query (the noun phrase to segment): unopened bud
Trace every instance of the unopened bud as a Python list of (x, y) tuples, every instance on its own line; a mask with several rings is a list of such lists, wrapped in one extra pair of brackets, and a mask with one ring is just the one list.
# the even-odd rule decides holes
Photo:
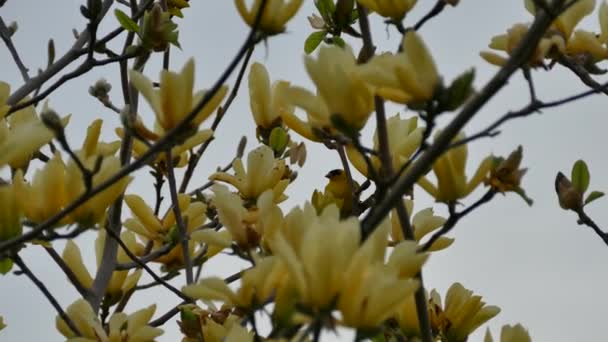
[(582, 193), (577, 190), (572, 184), (570, 180), (560, 172), (556, 175), (555, 185), (555, 189), (558, 196), (559, 203), (562, 208), (566, 210), (570, 210), (577, 211), (581, 209), (583, 205), (582, 197)]
[(307, 18), (312, 28), (320, 30), (325, 28), (325, 24), (326, 25), (322, 17), (320, 17), (315, 14), (311, 15), (313, 16), (308, 16)]
[(63, 133), (63, 124), (61, 119), (57, 113), (53, 110), (47, 107), (43, 111), (40, 115), (42, 121), (44, 125), (58, 135)]
[(245, 149), (247, 144), (247, 138), (246, 136), (242, 136), (239, 142), (237, 149), (236, 157), (238, 158), (242, 158), (244, 154)]
[(271, 132), (269, 139), (269, 146), (272, 148), (276, 155), (280, 155), (284, 152), (286, 147), (289, 142), (289, 136), (285, 129), (281, 127), (275, 127)]
[(109, 93), (112, 88), (111, 84), (109, 84), (106, 80), (102, 78), (97, 81), (94, 85), (89, 88), (89, 94), (103, 101), (103, 100), (107, 100), (109, 97)]
[(7, 28), (8, 29), (8, 33), (9, 37), (13, 36), (17, 31), (18, 30), (18, 26), (17, 22), (14, 21), (9, 24)]

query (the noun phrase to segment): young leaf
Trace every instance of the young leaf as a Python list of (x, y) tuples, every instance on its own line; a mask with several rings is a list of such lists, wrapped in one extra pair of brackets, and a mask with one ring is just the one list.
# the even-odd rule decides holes
[(330, 21), (335, 10), (335, 5), (332, 0), (316, 0), (314, 5), (318, 8), (317, 9), (325, 21), (328, 22)]
[(582, 160), (577, 160), (573, 166), (571, 174), (571, 181), (573, 186), (582, 194), (587, 190), (589, 185), (590, 175), (586, 163)]
[(114, 13), (121, 26), (126, 30), (130, 32), (137, 33), (139, 30), (139, 26), (125, 13), (119, 9), (115, 9)]
[(305, 41), (304, 46), (304, 50), (306, 54), (310, 54), (311, 53), (316, 49), (323, 40), (325, 36), (328, 33), (325, 31), (317, 31), (310, 34)]
[(5, 275), (12, 269), (13, 265), (13, 264), (12, 260), (8, 258), (3, 258), (5, 259), (0, 259), (0, 274)]
[(440, 98), (439, 111), (452, 111), (460, 107), (469, 97), (473, 92), (473, 82), (475, 74), (475, 70), (471, 69), (458, 76), (451, 84), (448, 88), (443, 91)]
[(340, 37), (339, 36), (335, 36), (334, 38), (333, 36), (333, 44), (338, 46), (342, 48), (345, 48), (346, 44), (344, 40)]
[(605, 194), (604, 192), (596, 191), (592, 191), (587, 197), (584, 202), (584, 205), (586, 205), (597, 199), (598, 199), (604, 196)]

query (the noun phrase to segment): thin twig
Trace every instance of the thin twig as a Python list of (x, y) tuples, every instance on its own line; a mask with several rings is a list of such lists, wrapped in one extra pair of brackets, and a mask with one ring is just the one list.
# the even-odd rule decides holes
[(159, 276), (148, 266), (144, 263), (140, 261), (138, 257), (134, 254), (116, 233), (110, 230), (105, 230), (120, 246), (130, 259), (137, 263), (142, 268), (156, 281), (185, 301), (190, 302), (194, 302), (191, 298), (184, 294), (176, 288), (164, 280)]
[(172, 204), (172, 208), (178, 228), (180, 242), (183, 254), (184, 264), (186, 276), (186, 280), (188, 285), (193, 283), (193, 274), (192, 261), (190, 256), (189, 243), (189, 235), (179, 204), (178, 196), (171, 151), (169, 147), (166, 152), (167, 176)]
[(423, 25), (428, 21), (438, 15), (442, 12), (446, 5), (446, 1), (444, 0), (437, 0), (435, 4), (431, 10), (414, 25), (413, 29), (417, 31), (420, 30)]
[(481, 198), (461, 212), (454, 212), (452, 208), (450, 215), (440, 230), (436, 231), (429, 239), (420, 249), (422, 251), (428, 251), (431, 247), (439, 238), (448, 233), (453, 229), (459, 220), (483, 204), (489, 202), (493, 198), (496, 193), (493, 189), (489, 189)]
[(45, 250), (49, 255), (56, 263), (62, 270), (66, 275), (70, 282), (75, 288), (83, 298), (90, 295), (90, 289), (84, 287), (80, 282), (77, 277), (72, 270), (58, 254), (53, 247), (44, 247)]
[(55, 298), (50, 292), (43, 282), (38, 279), (27, 266), (24, 262), (19, 256), (15, 254), (11, 257), (14, 262), (19, 266), (22, 271), (35, 285), (43, 294), (48, 300), (55, 309), (60, 317), (61, 317), (72, 331), (78, 336), (82, 336), (82, 334), (69, 316), (65, 312)]
[(13, 43), (10, 34), (9, 30), (1, 16), (0, 19), (0, 37), (4, 42), (20, 72), (24, 82), (28, 82), (30, 79), (28, 72), (28, 68), (24, 64), (20, 57), (20, 56)]
[(486, 137), (494, 137), (501, 133), (497, 129), (506, 122), (518, 118), (525, 117), (533, 113), (538, 112), (542, 109), (555, 107), (582, 99), (598, 93), (602, 93), (608, 89), (608, 82), (607, 82), (592, 89), (573, 95), (564, 98), (546, 102), (537, 100), (528, 104), (524, 107), (515, 111), (509, 111), (487, 127), (477, 133), (457, 141), (451, 144), (449, 148), (454, 148), (478, 139)]
[(608, 233), (604, 232), (584, 211), (582, 208), (581, 209), (577, 211), (577, 212), (579, 219), (579, 224), (582, 224), (587, 226), (593, 229), (595, 233), (599, 236), (606, 245), (608, 245)]
[(138, 261), (135, 261), (127, 263), (120, 263), (115, 265), (115, 270), (128, 270), (133, 268), (137, 268), (142, 263), (147, 263), (151, 261), (155, 260), (164, 255), (170, 252), (175, 246), (169, 244), (165, 244), (159, 248), (141, 257), (138, 257)]

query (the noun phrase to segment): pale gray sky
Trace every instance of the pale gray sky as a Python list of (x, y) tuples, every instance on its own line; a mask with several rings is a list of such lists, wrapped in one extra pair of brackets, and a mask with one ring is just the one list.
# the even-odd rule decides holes
[[(605, 157), (607, 115), (605, 98), (597, 96), (506, 124), (500, 137), (470, 144), (470, 172), (487, 153), (505, 155), (520, 144), (524, 146), (524, 165), (530, 168), (522, 184), (536, 203), (530, 209), (515, 195), (499, 196), (491, 203), (463, 219), (452, 234), (457, 240), (447, 251), (433, 255), (424, 271), (427, 288), (438, 288), (441, 295), (456, 280), (483, 297), (487, 303), (501, 307), (502, 311), (489, 325), (495, 335), (502, 324), (520, 322), (527, 327), (535, 341), (601, 341), (605, 335), (605, 319), (608, 315), (608, 300), (602, 294), (608, 286), (608, 274), (605, 265), (608, 249), (588, 228), (577, 226), (574, 214), (559, 209), (553, 187), (553, 180), (558, 170), (568, 174), (573, 162), (580, 158), (586, 160), (591, 170), (591, 188), (599, 190), (608, 190), (608, 161)], [(503, 32), (515, 22), (532, 20), (523, 7), (523, 1), (463, 0), (457, 8), (448, 8), (441, 16), (424, 27), (420, 32), (434, 56), (444, 79), (449, 80), (473, 65), (477, 70), (476, 86), (482, 86), (497, 69), (478, 58), (478, 52), (486, 47), (492, 36)], [(207, 87), (218, 76), (241, 43), (247, 30), (234, 9), (232, 1), (195, 1), (181, 23), (180, 38), (183, 50), (172, 55), (172, 67), (180, 67), (189, 56), (196, 58), (197, 88)], [(54, 38), (59, 56), (72, 44), (71, 29), (85, 26), (77, 8), (83, 1), (9, 0), (0, 13), (5, 22), (18, 21), (20, 29), (13, 38), (26, 64), (33, 71), (46, 64), (46, 43), (49, 38)], [(0, 341), (60, 341), (61, 337), (54, 328), (55, 311), (27, 279), (11, 275), (0, 278), (0, 311), (9, 327), (0, 333)], [(102, 76), (117, 85), (118, 66), (100, 68), (64, 86), (51, 97), (51, 106), (60, 114), (74, 114), (68, 130), (74, 144), (81, 144), (86, 126), (95, 118), (104, 117), (104, 135), (114, 140), (113, 128), (119, 124), (118, 118), (87, 95), (88, 86)], [(281, 78), (306, 87), (311, 85), (302, 64), (303, 42), (310, 29), (305, 17), (313, 12), (313, 1), (308, 1), (288, 27), (288, 33), (270, 40), (267, 48), (260, 44), (252, 60), (265, 63), (273, 79)], [(254, 130), (245, 87), (217, 132), (216, 138), (192, 184), (203, 184), (210, 170), (230, 159), (239, 136), (246, 132), (253, 147)], [(309, 158), (296, 183), (288, 189), (287, 209), (310, 198), (311, 183), (320, 189), (325, 185), (324, 174), (338, 165), (337, 157), (308, 142)], [(464, 131), (474, 133), (510, 109), (516, 109), (527, 103), (527, 87), (518, 74), (504, 90), (486, 106)], [(22, 252), (23, 257), (65, 307), (78, 297), (58, 269), (38, 247), (32, 245)], [(555, 99), (586, 89), (576, 77), (558, 67), (550, 73), (534, 72), (540, 99)], [(137, 294), (126, 310), (134, 311), (149, 303), (150, 298), (160, 303), (157, 313), (163, 313), (176, 303), (176, 298), (162, 288)], [(373, 24), (374, 38), (379, 50), (393, 50), (399, 37), (393, 30), (389, 32), (376, 16)], [(3, 44), (0, 48), (1, 80), (9, 82), (15, 90), (22, 81)], [(608, 227), (607, 200), (600, 200), (589, 207), (589, 214), (602, 226)], [(127, 192), (149, 196), (151, 177), (141, 171)], [(207, 275), (228, 275), (239, 267), (215, 260), (204, 270)], [(432, 206), (443, 213), (442, 205), (435, 204), (418, 189), (416, 209)], [(419, 1), (417, 8), (408, 18), (414, 22), (433, 5), (435, 1)], [(160, 341), (178, 340), (179, 333), (176, 324), (170, 323)], [(589, 30), (599, 30), (595, 14), (582, 24)], [(156, 77), (160, 59), (157, 55), (148, 68), (149, 75)], [(83, 251), (92, 251), (92, 238), (78, 240)], [(482, 192), (477, 192), (464, 202), (473, 202)], [(481, 340), (484, 328), (470, 340)], [(118, 86), (110, 94), (119, 101)], [(93, 255), (86, 256), (93, 271)], [(151, 115), (145, 105), (142, 114)]]

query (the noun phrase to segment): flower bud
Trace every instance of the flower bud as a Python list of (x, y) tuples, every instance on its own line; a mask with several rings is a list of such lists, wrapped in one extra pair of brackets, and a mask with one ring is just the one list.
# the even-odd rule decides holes
[(57, 135), (63, 135), (63, 124), (61, 119), (57, 113), (53, 110), (47, 107), (40, 115), (42, 121), (45, 126), (52, 131)]
[(89, 87), (89, 94), (92, 96), (97, 98), (102, 101), (107, 101), (109, 98), (109, 93), (112, 88), (111, 84), (109, 84), (106, 80), (102, 78), (97, 81), (93, 86)]
[(581, 209), (583, 205), (582, 193), (575, 188), (569, 179), (560, 172), (556, 175), (555, 184), (555, 189), (557, 193), (560, 206), (566, 210), (570, 210), (577, 211)]
[(271, 132), (269, 138), (269, 146), (272, 148), (276, 155), (281, 155), (285, 150), (289, 142), (289, 136), (285, 129), (281, 127), (275, 127)]

